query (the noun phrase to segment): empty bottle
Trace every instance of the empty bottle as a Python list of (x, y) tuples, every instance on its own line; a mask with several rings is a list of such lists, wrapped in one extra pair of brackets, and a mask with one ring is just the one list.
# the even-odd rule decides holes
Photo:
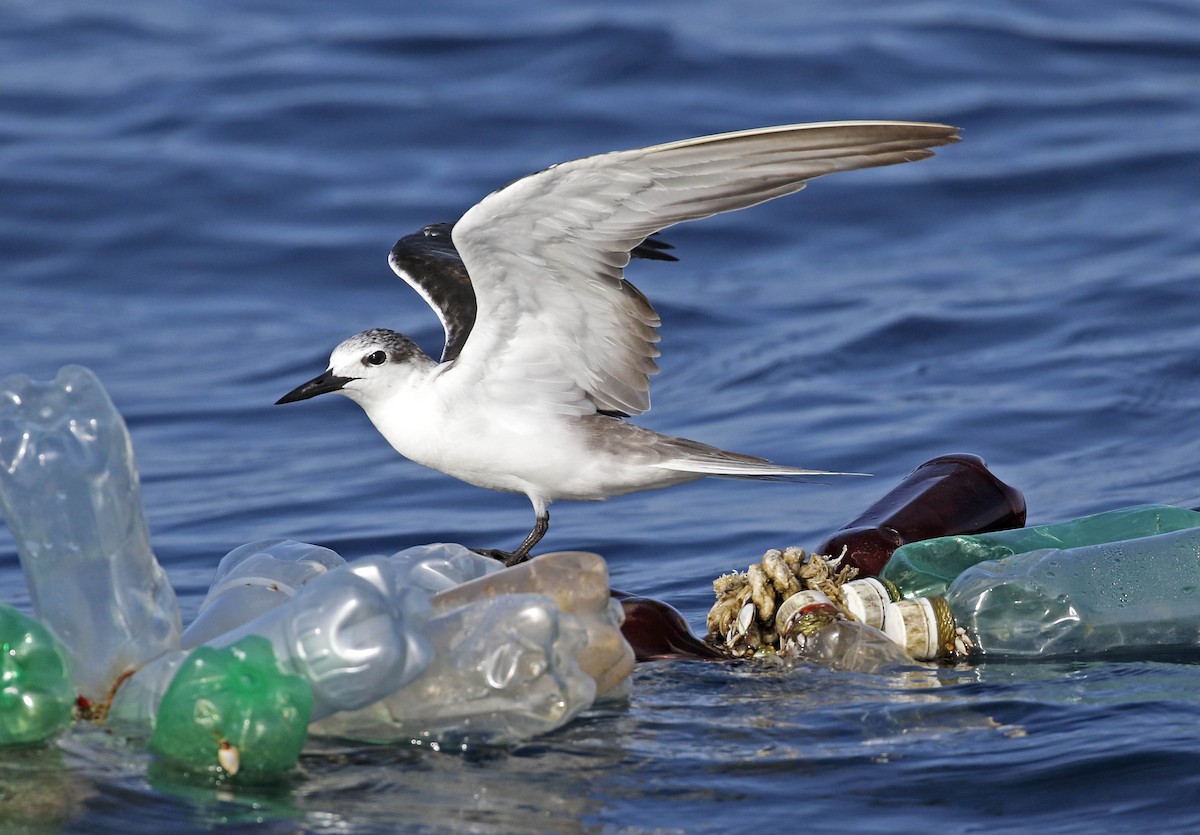
[(227, 646), (248, 635), (264, 636), (271, 642), (282, 670), (306, 680), (313, 689), (312, 717), (316, 719), (339, 710), (352, 709), (370, 704), (417, 678), (431, 662), (434, 651), (421, 628), (430, 607), (426, 593), (398, 585), (395, 566), (385, 557), (368, 557), (350, 562), (309, 582), (292, 599), (248, 623), (209, 642), (211, 646)]
[(838, 589), (846, 610), (856, 620), (876, 629), (883, 629), (887, 606), (900, 598), (899, 592), (893, 584), (875, 577), (866, 577), (845, 583)]
[[(434, 650), (422, 630), (430, 611), (428, 593), (397, 585), (397, 569), (385, 556), (363, 558), (328, 571), (303, 586), (293, 597), (253, 619), (209, 641), (205, 647), (224, 648), (252, 635), (268, 639), (281, 672), (301, 678), (313, 691), (311, 715), (314, 720), (341, 710), (352, 710), (371, 704), (417, 678), (430, 664)], [(117, 692), (107, 723), (123, 734), (142, 735), (154, 727), (161, 700), (173, 680), (187, 662), (186, 650), (162, 655), (135, 673)]]
[(424, 631), (437, 652), (429, 667), (417, 680), (362, 709), (336, 713), (312, 724), (309, 733), (378, 742), (411, 741), (429, 744), (504, 743), (557, 729), (593, 704), (597, 687), (595, 680), (580, 668), (577, 659), (589, 640), (582, 620), (564, 611), (549, 597), (532, 594), (500, 594), (476, 599), (427, 621)]
[(578, 665), (596, 681), (598, 694), (604, 695), (627, 680), (635, 662), (633, 650), (620, 632), (624, 614), (621, 605), (611, 597), (606, 562), (598, 555), (586, 552), (565, 551), (544, 554), (517, 566), (457, 585), (434, 596), (431, 601), (435, 612), (443, 613), (462, 605), (498, 595), (535, 594), (552, 598), (561, 610), (578, 618), (586, 629), (587, 639), (577, 658)]
[(1200, 526), (1200, 512), (1166, 505), (1151, 504), (1118, 509), (1066, 522), (970, 536), (948, 536), (907, 544), (896, 550), (879, 576), (895, 584), (903, 597), (910, 598), (943, 594), (951, 582), (965, 569), (982, 561), (1003, 559), (1014, 554), (1047, 548), (1065, 549), (1151, 536), (1167, 532)]
[(619, 601), (624, 612), (624, 619), (621, 625), (622, 634), (633, 650), (636, 661), (665, 660), (715, 660), (729, 657), (695, 637), (682, 613), (665, 602), (613, 590), (611, 595)]
[(36, 383), (19, 374), (0, 382), (0, 505), (13, 535), (37, 619), (50, 628), (69, 653), (71, 676), (78, 693), (93, 702), (102, 701), (120, 674), (180, 645), (181, 621), (174, 592), (151, 550), (131, 441), (124, 422), (96, 377), (82, 366), (66, 366), (51, 383)]
[(950, 584), (944, 597), (919, 598), (891, 604), (884, 621), (887, 634), (921, 661), (955, 654), (987, 657), (1036, 658), (1142, 653), (1148, 649), (1196, 651), (1200, 644), (1200, 528), (1190, 528), (1154, 536), (1069, 549), (1041, 549), (971, 566)]
[(403, 586), (422, 590), (432, 595), (504, 570), (503, 563), (492, 558), (482, 556), (460, 544), (450, 543), (434, 543), (410, 547), (391, 555), (388, 559), (394, 564), (397, 574), (396, 582)]
[(239, 627), (290, 599), (308, 582), (345, 563), (342, 557), (328, 548), (287, 540), (274, 539), (250, 543), (230, 551), (220, 562), (207, 594), (200, 606), (196, 617), (182, 635), (181, 646), (186, 649), (201, 645)]
[(918, 467), (899, 484), (818, 547), (816, 553), (836, 557), (846, 550), (845, 565), (857, 568), (861, 577), (878, 575), (894, 551), (906, 543), (952, 534), (972, 534), (1023, 526), (1025, 519), (1025, 501), (1020, 491), (1004, 483), (989, 471), (983, 458), (967, 454), (952, 454), (931, 459)]
[(270, 641), (257, 636), (248, 636), (225, 648), (200, 647), (189, 655), (176, 672), (159, 705), (150, 747), (157, 755), (186, 770), (239, 776), (241, 780), (274, 780), (288, 773), (295, 765), (306, 740), (313, 695), (304, 679), (280, 672)]
[(8, 605), (0, 604), (0, 747), (25, 746), (40, 743), (56, 735), (71, 722), (75, 694), (68, 673), (68, 664), (66, 651), (44, 626)]
[(851, 672), (876, 673), (898, 666), (910, 665), (912, 659), (884, 633), (864, 623), (848, 619), (841, 615), (827, 596), (818, 591), (804, 590), (791, 596), (781, 604), (775, 615), (775, 623), (780, 636), (780, 656), (786, 660), (810, 661), (835, 669)]

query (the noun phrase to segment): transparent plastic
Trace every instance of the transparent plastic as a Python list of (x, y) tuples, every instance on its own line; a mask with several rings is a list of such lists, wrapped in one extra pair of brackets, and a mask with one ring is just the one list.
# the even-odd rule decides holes
[(1059, 524), (1043, 525), (971, 536), (948, 536), (907, 544), (895, 551), (880, 576), (894, 583), (904, 597), (911, 598), (944, 594), (952, 581), (966, 569), (983, 561), (1003, 559), (1012, 555), (1047, 548), (1065, 549), (1138, 538), (1200, 526), (1200, 512), (1166, 505), (1141, 505), (1106, 512)]
[(208, 593), (200, 606), (197, 616), (182, 634), (181, 647), (190, 648), (203, 644), (237, 628), (292, 598), (308, 582), (345, 563), (342, 557), (330, 549), (291, 540), (274, 539), (249, 543), (231, 551), (220, 562)]
[(1143, 653), (1148, 649), (1185, 648), (1193, 652), (1200, 646), (1200, 529), (1193, 528), (1149, 537), (1064, 550), (1045, 549), (978, 564), (965, 570), (951, 585), (944, 596), (959, 627), (965, 627), (980, 654), (990, 657), (1038, 657)]
[(36, 383), (19, 374), (0, 382), (0, 505), (14, 538), (37, 618), (54, 632), (69, 654), (72, 680), (78, 692), (94, 702), (103, 699), (120, 673), (179, 646), (181, 623), (175, 594), (151, 550), (131, 441), (124, 422), (96, 377), (82, 366), (65, 366), (51, 383)]
[(807, 661), (838, 670), (873, 674), (904, 666), (912, 666), (912, 658), (879, 629), (842, 617), (831, 602), (820, 592), (804, 591), (794, 597), (804, 597), (803, 605), (779, 609), (785, 616), (785, 622), (777, 626), (780, 632), (780, 657), (787, 662)]
[(426, 591), (400, 585), (400, 573), (389, 557), (375, 556), (352, 561), (307, 583), (290, 600), (241, 626), (210, 641), (210, 646), (227, 646), (250, 634), (269, 639), (283, 671), (303, 678), (313, 689), (312, 715), (315, 720), (337, 711), (364, 707), (416, 679), (429, 665), (435, 651), (421, 629), (430, 609)]
[(175, 675), (189, 657), (191, 651), (177, 650), (162, 655), (139, 668), (134, 675), (125, 680), (115, 694), (105, 718), (105, 725), (109, 730), (127, 737), (150, 738), (155, 726), (155, 718), (162, 699)]
[(579, 618), (565, 612), (549, 597), (527, 594), (502, 594), (471, 601), (427, 622), (426, 633), (437, 652), (431, 665), (419, 679), (365, 709), (337, 713), (311, 725), (310, 733), (377, 742), (407, 741), (442, 745), (476, 743), (496, 743), (519, 740), (560, 727), (592, 704), (596, 693), (596, 681), (579, 667), (576, 659), (587, 643), (587, 630)]
[(431, 595), (448, 590), (457, 585), (475, 580), (504, 570), (504, 565), (495, 559), (483, 556), (459, 544), (449, 543), (436, 543), (411, 547), (391, 555), (388, 559), (394, 564), (397, 574), (397, 583), (406, 587), (423, 590)]
[(75, 694), (69, 677), (66, 651), (44, 626), (8, 605), (0, 604), (0, 747), (26, 746), (41, 743), (56, 735), (71, 722)]
[(457, 585), (434, 596), (431, 601), (435, 612), (443, 613), (471, 601), (504, 594), (537, 594), (551, 597), (562, 610), (579, 618), (587, 631), (587, 642), (578, 655), (578, 665), (596, 681), (598, 695), (606, 694), (627, 679), (635, 663), (633, 650), (620, 631), (625, 613), (620, 603), (611, 596), (606, 562), (594, 553), (573, 551), (547, 553), (509, 569)]
[(301, 678), (281, 673), (269, 640), (251, 635), (226, 648), (201, 647), (192, 652), (178, 670), (162, 698), (150, 746), (155, 753), (179, 767), (192, 771), (220, 772), (246, 780), (271, 780), (287, 774), (295, 765), (307, 737), (307, 727), (312, 704), (312, 691)]

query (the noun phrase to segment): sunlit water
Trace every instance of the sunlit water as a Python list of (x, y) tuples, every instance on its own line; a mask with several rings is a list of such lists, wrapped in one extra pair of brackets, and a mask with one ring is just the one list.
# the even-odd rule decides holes
[[(560, 159), (700, 134), (784, 122), (855, 118), (927, 119), (961, 125), (965, 141), (924, 163), (829, 177), (794, 198), (670, 231), (680, 264), (636, 264), (629, 274), (663, 314), (663, 359), (648, 426), (803, 466), (875, 472), (876, 477), (806, 485), (707, 482), (590, 505), (557, 504), (545, 548), (590, 548), (608, 558), (615, 586), (672, 601), (701, 630), (714, 576), (754, 561), (767, 546), (816, 544), (929, 456), (974, 451), (1027, 496), (1032, 521), (1052, 521), (1146, 500), (1200, 506), (1200, 209), (1196, 135), (1200, 125), (1200, 18), (1194, 3), (708, 2), (231, 2), (16, 2), (0, 6), (0, 372), (46, 378), (71, 361), (95, 369), (129, 421), (156, 550), (192, 615), (220, 556), (245, 541), (283, 536), (320, 543), (352, 557), (438, 540), (513, 547), (533, 521), (526, 499), (487, 493), (399, 460), (350, 402), (332, 398), (276, 409), (273, 400), (323, 369), (333, 344), (372, 325), (412, 332), (432, 353), (440, 349), (438, 321), (384, 264), (392, 241), (428, 222), (453, 219), (489, 190)], [(639, 666), (628, 703), (603, 707), (556, 733), (513, 748), (452, 753), (397, 747), (322, 746), (303, 758), (298, 776), (272, 793), (190, 786), (110, 737), (74, 734), (52, 750), (0, 754), (0, 829), (150, 832), (252, 828), (256, 831), (730, 831), (769, 825), (818, 831), (1190, 831), (1200, 816), (1200, 672), (1183, 658), (1104, 663), (999, 665), (889, 677), (682, 663)], [(0, 594), (29, 605), (10, 536), (0, 530)]]

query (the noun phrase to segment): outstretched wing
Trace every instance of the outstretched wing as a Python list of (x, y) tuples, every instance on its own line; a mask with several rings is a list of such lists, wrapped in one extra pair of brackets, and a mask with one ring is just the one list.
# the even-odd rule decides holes
[[(399, 239), (392, 249), (388, 260), (393, 271), (416, 291), (436, 313), (445, 333), (445, 342), (440, 361), (447, 362), (456, 359), (472, 329), (477, 315), (477, 304), (470, 277), (451, 238), (453, 224), (444, 222), (429, 225)], [(631, 257), (651, 260), (678, 261), (669, 251), (673, 246), (652, 236), (631, 251)]]
[(498, 402), (521, 402), (567, 414), (587, 414), (598, 410), (637, 414), (649, 409), (649, 376), (656, 371), (658, 317), (646, 298), (622, 277), (632, 251), (654, 233), (677, 223), (742, 208), (800, 190), (808, 179), (834, 172), (919, 160), (933, 155), (929, 148), (958, 141), (956, 129), (945, 125), (904, 122), (842, 122), (783, 126), (723, 134), (589, 157), (557, 165), (517, 181), (485, 198), (453, 225), (452, 240), (470, 276), (479, 313), (446, 378), (453, 374), (465, 386), (485, 386)]

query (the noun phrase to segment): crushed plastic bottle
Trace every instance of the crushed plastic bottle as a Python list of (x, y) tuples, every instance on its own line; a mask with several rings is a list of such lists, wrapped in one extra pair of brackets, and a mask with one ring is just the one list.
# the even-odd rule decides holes
[(200, 647), (190, 654), (174, 675), (159, 707), (150, 746), (156, 754), (183, 769), (238, 777), (242, 780), (258, 781), (278, 779), (294, 768), (305, 742), (312, 703), (312, 691), (300, 677), (281, 673), (269, 640), (250, 635), (225, 648)]
[(453, 543), (435, 543), (407, 548), (387, 558), (394, 564), (397, 573), (396, 582), (401, 586), (422, 590), (431, 595), (448, 590), (454, 587), (504, 570), (504, 565), (495, 559), (483, 556), (462, 545)]
[(287, 602), (210, 642), (210, 646), (226, 646), (252, 634), (270, 640), (282, 670), (306, 680), (313, 690), (312, 718), (318, 719), (334, 712), (366, 706), (414, 680), (429, 666), (435, 651), (421, 629), (430, 606), (425, 592), (400, 585), (395, 564), (383, 556), (357, 559), (312, 580)]
[(220, 562), (207, 594), (200, 606), (197, 616), (182, 635), (181, 646), (186, 649), (201, 645), (239, 627), (290, 599), (308, 582), (345, 563), (342, 557), (330, 549), (291, 540), (274, 539), (250, 543), (230, 551)]
[[(271, 644), (281, 672), (299, 677), (312, 688), (311, 718), (315, 720), (340, 710), (358, 709), (380, 699), (419, 676), (430, 663), (434, 650), (421, 629), (430, 612), (428, 592), (399, 585), (397, 567), (387, 557), (374, 556), (343, 564), (308, 581), (296, 593), (263, 613), (210, 640), (204, 647), (224, 648), (251, 636), (263, 637)], [(155, 725), (161, 699), (189, 655), (185, 650), (161, 656), (140, 669), (117, 691), (106, 723), (117, 732), (133, 736), (146, 735)], [(286, 563), (265, 561), (259, 564), (280, 570)]]
[(1018, 527), (1025, 523), (1026, 513), (1025, 501), (1020, 491), (997, 478), (979, 456), (953, 453), (924, 462), (895, 487), (819, 546), (814, 552), (836, 558), (846, 551), (842, 566), (857, 568), (859, 577), (878, 575), (896, 549), (907, 543), (950, 534), (972, 534)]
[(970, 536), (947, 536), (908, 544), (898, 548), (880, 575), (897, 587), (903, 597), (911, 598), (944, 594), (950, 583), (966, 569), (985, 560), (1003, 559), (1014, 554), (1047, 548), (1064, 549), (1145, 537), (1167, 532), (1200, 526), (1200, 512), (1162, 504), (1148, 504), (1119, 509), (1053, 525), (1042, 525)]
[(44, 626), (8, 605), (0, 604), (0, 747), (32, 746), (52, 738), (71, 722), (75, 694), (69, 677), (66, 651)]
[(71, 678), (78, 693), (93, 701), (103, 700), (120, 674), (178, 646), (181, 629), (179, 609), (168, 579), (151, 550), (131, 441), (124, 422), (96, 377), (82, 366), (66, 366), (51, 383), (37, 383), (20, 374), (0, 382), (0, 505), (14, 538), (37, 618), (52, 631), (69, 653)]
[(312, 734), (376, 742), (407, 741), (438, 746), (510, 742), (559, 728), (594, 702), (597, 682), (580, 668), (576, 659), (588, 641), (587, 630), (580, 619), (560, 609), (551, 598), (532, 594), (502, 594), (475, 599), (427, 622), (425, 632), (436, 651), (431, 665), (420, 678), (365, 709), (336, 713), (310, 726)]
[(551, 597), (562, 610), (580, 619), (587, 631), (587, 642), (577, 658), (579, 666), (596, 681), (598, 695), (607, 694), (627, 679), (635, 663), (634, 652), (620, 631), (625, 611), (611, 596), (606, 562), (594, 553), (573, 551), (547, 553), (514, 567), (457, 585), (434, 596), (431, 602), (436, 612), (444, 613), (472, 601), (505, 594), (536, 594)]
[(980, 563), (965, 570), (948, 588), (945, 595), (891, 603), (885, 622), (887, 634), (919, 660), (949, 657), (1024, 658), (1087, 657), (1178, 650), (1195, 653), (1200, 646), (1200, 528), (1190, 528), (1154, 536), (1069, 549), (1043, 549)]

